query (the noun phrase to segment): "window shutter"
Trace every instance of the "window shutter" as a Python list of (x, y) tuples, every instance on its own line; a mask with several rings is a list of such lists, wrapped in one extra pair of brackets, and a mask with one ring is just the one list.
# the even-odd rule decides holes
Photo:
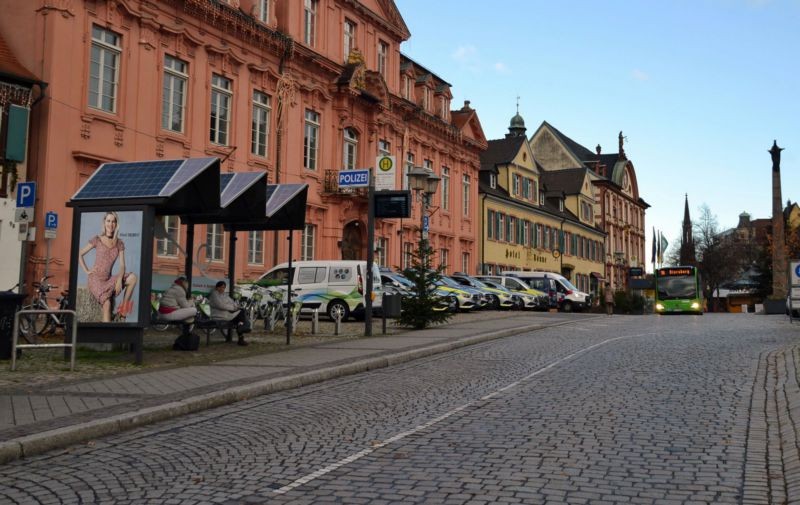
[(8, 122), (5, 159), (11, 161), (24, 162), (27, 144), (28, 121), (30, 109), (12, 104), (9, 108), (8, 115)]

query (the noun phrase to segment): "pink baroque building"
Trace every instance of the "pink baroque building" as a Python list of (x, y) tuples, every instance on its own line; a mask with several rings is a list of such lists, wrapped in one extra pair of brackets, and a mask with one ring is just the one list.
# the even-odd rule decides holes
[[(374, 244), (366, 244), (367, 200), (362, 192), (337, 188), (338, 171), (374, 166), (377, 155), (394, 155), (397, 166), (396, 189), (407, 187), (405, 174), (411, 166), (427, 166), (443, 179), (432, 205), (430, 237), (437, 259), (451, 270), (476, 271), (478, 174), (481, 153), (487, 146), (477, 114), (468, 104), (452, 112), (450, 84), (400, 52), (400, 45), (411, 36), (393, 0), (33, 0), (5, 3), (0, 29), (20, 63), (49, 85), (45, 97), (31, 113), (28, 178), (37, 181), (36, 223), (41, 230), (43, 213), (53, 210), (61, 215), (58, 236), (52, 243), (50, 271), (66, 286), (72, 211), (64, 205), (102, 162), (216, 156), (223, 159), (223, 171), (266, 171), (270, 183), (307, 183), (309, 188), (305, 230), (294, 242), (293, 259), (366, 258), (367, 248), (374, 245), (377, 262), (388, 267), (405, 266), (418, 241), (419, 203), (410, 219), (378, 220)], [(237, 278), (252, 279), (289, 255), (285, 232), (250, 232), (238, 236)], [(213, 278), (227, 275), (227, 235), (220, 225), (198, 226), (195, 242), (201, 244), (199, 259)], [(185, 231), (176, 215), (163, 219), (170, 239), (155, 243), (156, 270), (167, 275), (182, 272)], [(39, 240), (29, 249), (28, 278), (41, 274), (45, 245)]]

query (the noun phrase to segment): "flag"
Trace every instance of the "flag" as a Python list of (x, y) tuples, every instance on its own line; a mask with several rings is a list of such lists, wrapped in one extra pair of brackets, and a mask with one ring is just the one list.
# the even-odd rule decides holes
[(654, 227), (653, 226), (653, 231), (652, 250), (652, 254), (651, 263), (655, 265), (656, 259), (656, 232)]
[(664, 263), (663, 262), (663, 257), (666, 253), (668, 245), (668, 242), (666, 238), (661, 233), (660, 243), (661, 249), (661, 253), (660, 262)]
[(660, 241), (661, 233), (659, 230), (656, 240), (655, 239), (656, 245), (656, 262), (660, 264), (662, 260), (661, 239)]

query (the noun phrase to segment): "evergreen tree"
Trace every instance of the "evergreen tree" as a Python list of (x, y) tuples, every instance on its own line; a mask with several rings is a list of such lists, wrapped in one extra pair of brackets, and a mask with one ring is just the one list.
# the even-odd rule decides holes
[(434, 309), (442, 307), (442, 300), (435, 294), (436, 284), (441, 278), (442, 266), (434, 270), (430, 269), (430, 259), (433, 253), (427, 240), (422, 239), (418, 248), (412, 255), (412, 267), (403, 273), (415, 286), (415, 295), (411, 297), (404, 297), (402, 304), (402, 309), (398, 324), (402, 326), (411, 327), (415, 329), (423, 329), (433, 324), (440, 324), (446, 322), (452, 315), (449, 311)]

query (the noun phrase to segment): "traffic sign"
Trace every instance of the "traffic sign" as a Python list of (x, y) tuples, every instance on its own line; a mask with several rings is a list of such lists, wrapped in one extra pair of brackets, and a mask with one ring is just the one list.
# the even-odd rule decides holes
[(350, 188), (359, 187), (369, 187), (369, 179), (370, 169), (360, 169), (358, 170), (344, 170), (339, 172), (339, 187), (346, 187)]
[(52, 229), (54, 230), (58, 228), (58, 216), (56, 212), (50, 211), (45, 214), (45, 229)]
[(34, 207), (25, 207), (19, 208), (19, 207), (15, 209), (15, 222), (20, 223), (31, 223), (34, 219)]
[(429, 216), (425, 215), (424, 217), (423, 215), (423, 232), (428, 232), (429, 230)]
[(16, 207), (20, 208), (27, 207), (33, 207), (35, 203), (36, 183), (32, 181), (30, 182), (17, 183), (17, 192)]
[(57, 230), (54, 228), (45, 228), (44, 233), (44, 238), (47, 239), (55, 239), (57, 234)]
[(377, 191), (386, 190), (395, 190), (396, 174), (396, 165), (394, 156), (378, 156), (376, 159), (376, 167), (378, 168), (376, 172), (375, 188)]

